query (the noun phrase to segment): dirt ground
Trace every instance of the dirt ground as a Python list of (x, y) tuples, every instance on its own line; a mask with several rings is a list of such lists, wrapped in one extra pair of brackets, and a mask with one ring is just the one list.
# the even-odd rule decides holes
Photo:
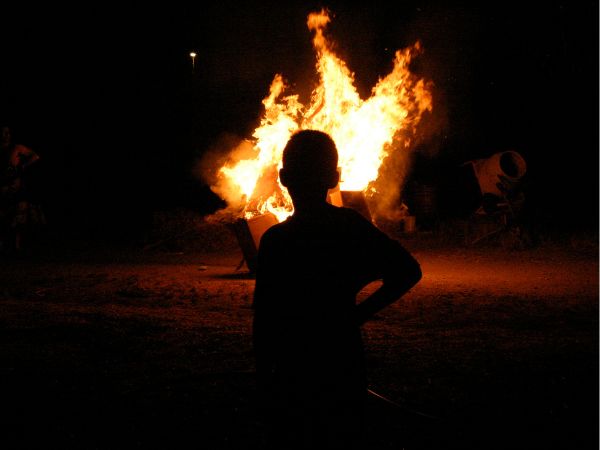
[[(101, 248), (45, 254), (2, 262), (0, 276), (0, 392), (3, 414), (0, 447), (5, 449), (28, 448), (73, 448), (82, 449), (150, 448), (259, 449), (263, 433), (254, 402), (253, 365), (250, 339), (254, 280), (244, 269), (236, 270), (242, 255), (236, 246), (224, 245), (220, 251), (169, 251), (163, 247), (132, 250)], [(401, 301), (397, 302), (364, 327), (371, 389), (396, 404), (371, 396), (368, 405), (368, 449), (598, 449), (598, 254), (596, 250), (549, 246), (519, 251), (485, 248), (422, 245), (415, 238), (405, 243), (421, 263), (425, 278)]]

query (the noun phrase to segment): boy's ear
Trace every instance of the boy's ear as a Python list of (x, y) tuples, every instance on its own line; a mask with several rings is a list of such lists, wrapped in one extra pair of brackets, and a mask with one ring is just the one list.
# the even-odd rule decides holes
[(335, 173), (331, 173), (327, 180), (327, 187), (328, 189), (332, 189), (336, 187), (337, 186), (339, 182), (340, 176), (339, 170), (336, 170)]
[(287, 188), (288, 186), (288, 175), (285, 169), (283, 168), (279, 170), (279, 178), (282, 185)]

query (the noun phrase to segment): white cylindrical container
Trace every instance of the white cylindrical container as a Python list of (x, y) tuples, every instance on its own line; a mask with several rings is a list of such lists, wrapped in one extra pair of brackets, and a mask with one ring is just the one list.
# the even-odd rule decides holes
[(482, 159), (473, 161), (474, 170), (481, 189), (482, 194), (491, 194), (502, 197), (504, 194), (498, 186), (501, 181), (500, 176), (505, 177), (509, 181), (509, 186), (504, 186), (508, 189), (519, 181), (526, 174), (526, 163), (522, 156), (516, 151), (505, 151), (496, 153), (487, 159)]

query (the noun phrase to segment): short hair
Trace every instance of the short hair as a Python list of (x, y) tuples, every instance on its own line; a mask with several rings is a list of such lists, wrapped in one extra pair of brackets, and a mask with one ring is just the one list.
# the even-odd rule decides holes
[(317, 184), (325, 182), (337, 174), (338, 156), (337, 148), (334, 141), (327, 133), (321, 131), (308, 129), (296, 132), (291, 137), (284, 148), (282, 160), (283, 164), (283, 169), (287, 172), (288, 179), (305, 184)]

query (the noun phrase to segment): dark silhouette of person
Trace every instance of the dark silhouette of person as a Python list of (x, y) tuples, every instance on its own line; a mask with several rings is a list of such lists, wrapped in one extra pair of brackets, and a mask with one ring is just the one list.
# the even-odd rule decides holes
[[(399, 242), (389, 237), (356, 211), (327, 203), (327, 191), (339, 183), (337, 148), (329, 134), (313, 130), (295, 132), (283, 151), (283, 165), (279, 173), (281, 182), (288, 190), (294, 205), (294, 214), (285, 221), (269, 228), (261, 238), (258, 254), (254, 303), (253, 337), (259, 397), (267, 424), (267, 447), (280, 449), (299, 448), (353, 449), (361, 447), (364, 437), (363, 426), (367, 384), (360, 326), (383, 308), (397, 300), (422, 278), (420, 265)], [(382, 280), (381, 286), (369, 297), (357, 305), (356, 296), (363, 287), (376, 280)]]
[(2, 125), (0, 129), (0, 254), (22, 251), (24, 244), (23, 240), (31, 236), (32, 230), (45, 224), (45, 217), (38, 199), (33, 188), (36, 181), (36, 167), (40, 158), (34, 151), (25, 145), (14, 143), (12, 137), (10, 126)]

